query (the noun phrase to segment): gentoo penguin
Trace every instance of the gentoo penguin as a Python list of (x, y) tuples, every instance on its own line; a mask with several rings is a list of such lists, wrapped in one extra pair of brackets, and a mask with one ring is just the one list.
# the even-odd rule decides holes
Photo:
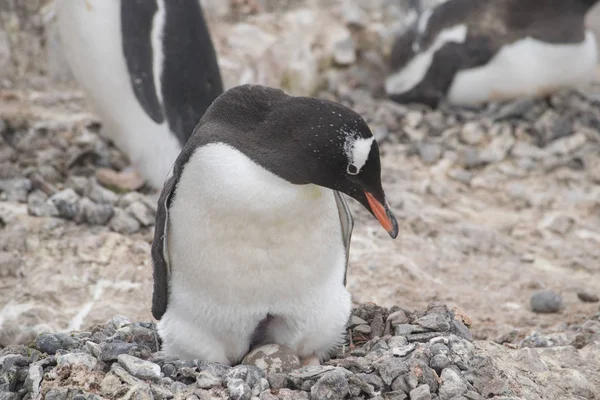
[(241, 85), (228, 90), (211, 105), (176, 160), (166, 181), (159, 200), (152, 252), (154, 271), (153, 316), (159, 320), (157, 327), (165, 353), (187, 359), (199, 359), (231, 365), (237, 363), (251, 348), (265, 343), (286, 345), (296, 351), (305, 364), (316, 363), (342, 340), (351, 306), (351, 299), (345, 285), (349, 243), (353, 225), (351, 214), (341, 193), (351, 196), (369, 210), (394, 239), (399, 226), (387, 203), (381, 183), (378, 145), (364, 120), (353, 111), (337, 103), (305, 97), (292, 97), (279, 90), (256, 85)]
[(590, 83), (596, 70), (597, 58), (596, 38), (593, 32), (585, 28), (584, 19), (587, 12), (598, 0), (449, 0), (438, 6), (423, 12), (413, 26), (396, 39), (390, 55), (391, 74), (386, 79), (386, 91), (392, 100), (404, 103), (418, 102), (436, 106), (443, 97), (451, 104), (468, 105), (526, 97), (544, 96), (560, 89), (584, 86)]
[(56, 11), (59, 30), (66, 57), (76, 79), (89, 97), (104, 125), (103, 131), (129, 158), (137, 173), (153, 187), (160, 189), (171, 166), (203, 114), (215, 98), (224, 91), (214, 47), (198, 0), (59, 0)]

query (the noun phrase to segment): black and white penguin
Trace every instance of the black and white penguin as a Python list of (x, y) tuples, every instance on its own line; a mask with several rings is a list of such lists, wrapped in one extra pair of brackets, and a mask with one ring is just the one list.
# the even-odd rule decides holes
[(58, 26), (66, 58), (76, 79), (90, 99), (103, 123), (103, 131), (129, 158), (135, 169), (131, 174), (138, 174), (153, 187), (160, 189), (171, 166), (206, 109), (224, 91), (215, 50), (198, 0), (59, 0), (56, 9)]
[(254, 85), (242, 85), (228, 90), (211, 105), (175, 162), (160, 196), (152, 252), (154, 271), (153, 316), (159, 320), (157, 327), (165, 353), (187, 359), (198, 359), (235, 365), (252, 347), (266, 343), (286, 345), (296, 351), (304, 364), (313, 364), (326, 357), (332, 348), (340, 344), (351, 309), (351, 297), (345, 286), (349, 244), (353, 226), (352, 217), (341, 193), (351, 196), (369, 210), (394, 239), (399, 226), (387, 203), (381, 183), (378, 145), (366, 123), (357, 113), (337, 103), (305, 97), (291, 97), (280, 90)]
[(586, 29), (584, 21), (587, 12), (598, 0), (449, 0), (438, 6), (423, 12), (413, 26), (396, 39), (390, 55), (391, 74), (386, 79), (386, 91), (392, 100), (404, 103), (417, 102), (436, 106), (444, 97), (450, 104), (467, 105), (525, 97), (544, 96), (560, 89), (586, 86), (593, 80), (597, 64), (597, 47), (594, 33)]

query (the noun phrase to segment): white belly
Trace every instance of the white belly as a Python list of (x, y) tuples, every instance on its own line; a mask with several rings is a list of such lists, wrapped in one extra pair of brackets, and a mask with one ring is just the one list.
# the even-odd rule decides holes
[(297, 296), (309, 285), (316, 285), (333, 276), (342, 285), (345, 260), (339, 217), (332, 191), (315, 185), (292, 185), (255, 164), (236, 150), (221, 144), (214, 144), (200, 148), (188, 163), (176, 191), (176, 195), (170, 214), (169, 237), (169, 249), (172, 268), (172, 288), (174, 293), (198, 290), (224, 304), (269, 305), (274, 301)]
[(546, 95), (560, 89), (582, 87), (589, 84), (593, 78), (597, 64), (597, 51), (595, 35), (588, 30), (584, 41), (580, 44), (559, 45), (549, 44), (530, 38), (523, 39), (503, 48), (489, 63), (481, 67), (461, 71), (455, 77), (448, 94), (449, 101), (456, 104), (474, 104), (487, 101), (503, 100), (520, 97), (532, 97)]
[(154, 187), (162, 187), (168, 171), (181, 149), (177, 139), (170, 133), (167, 123), (157, 124), (148, 117), (138, 102), (133, 91), (122, 50), (119, 0), (59, 0), (57, 7), (57, 15), (62, 44), (69, 64), (75, 77), (88, 96), (103, 122), (104, 127), (103, 132), (123, 151), (128, 155), (132, 163)]
[[(266, 313), (287, 318), (293, 329), (287, 333), (281, 333), (281, 340), (299, 351), (320, 351), (331, 346), (341, 335), (350, 310), (350, 297), (343, 284), (346, 262), (337, 207), (332, 191), (315, 185), (293, 185), (260, 167), (235, 149), (222, 144), (212, 144), (198, 149), (186, 166), (176, 191), (169, 217), (168, 247), (171, 270), (169, 304), (158, 327), (169, 349), (194, 347), (198, 340), (192, 340), (184, 346), (179, 345), (195, 335), (214, 336), (219, 343), (228, 338), (227, 357), (217, 354), (211, 358), (217, 360), (233, 360), (245, 350), (248, 343), (246, 339)], [(204, 349), (198, 349), (197, 354), (206, 354)]]

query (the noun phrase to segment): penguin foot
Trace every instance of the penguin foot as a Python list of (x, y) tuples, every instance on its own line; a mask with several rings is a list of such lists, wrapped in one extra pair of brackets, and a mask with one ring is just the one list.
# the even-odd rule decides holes
[(302, 366), (316, 366), (321, 365), (321, 363), (319, 357), (314, 354), (311, 355), (300, 359), (300, 361)]
[(96, 178), (101, 184), (107, 187), (113, 188), (118, 191), (135, 191), (143, 187), (145, 183), (145, 181), (136, 170), (129, 170), (118, 172), (108, 168), (101, 168), (96, 171)]

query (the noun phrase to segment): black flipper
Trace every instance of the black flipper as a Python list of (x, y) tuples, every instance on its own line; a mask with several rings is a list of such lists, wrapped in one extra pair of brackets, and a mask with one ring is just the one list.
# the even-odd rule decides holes
[(153, 52), (151, 40), (151, 35), (154, 15), (158, 9), (157, 0), (121, 0), (121, 21), (122, 45), (124, 56), (128, 70), (133, 91), (138, 101), (148, 116), (154, 121), (159, 124), (164, 121), (164, 114), (157, 93), (154, 81), (153, 60)]
[(167, 179), (158, 201), (157, 212), (155, 224), (155, 231), (151, 251), (153, 266), (153, 276), (154, 282), (153, 287), (152, 310), (152, 314), (155, 319), (160, 320), (166, 311), (168, 304), (169, 285), (170, 275), (170, 266), (168, 248), (168, 238), (169, 210), (172, 197), (178, 179), (174, 166), (172, 172)]

